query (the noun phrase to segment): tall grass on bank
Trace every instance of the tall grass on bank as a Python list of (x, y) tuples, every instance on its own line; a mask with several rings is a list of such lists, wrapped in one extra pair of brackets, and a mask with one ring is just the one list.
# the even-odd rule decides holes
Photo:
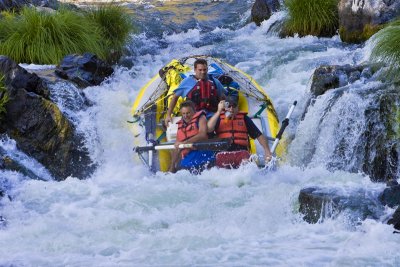
[(372, 61), (384, 63), (388, 67), (385, 73), (387, 80), (395, 82), (400, 82), (400, 20), (397, 20), (381, 30), (376, 34), (372, 37), (373, 47), (372, 51), (371, 56)]
[(289, 17), (285, 23), (284, 30), (287, 35), (293, 35), (297, 33), (301, 36), (311, 35), (320, 36), (332, 36), (336, 33), (339, 24), (338, 13), (338, 0), (285, 0), (285, 3), (288, 9)]
[(99, 29), (103, 38), (106, 51), (110, 51), (110, 53), (107, 59), (114, 60), (119, 57), (122, 53), (123, 48), (126, 41), (129, 35), (133, 30), (132, 22), (128, 15), (127, 11), (124, 7), (113, 4), (108, 4), (97, 7), (91, 8), (86, 15), (87, 18), (95, 23)]
[[(6, 13), (0, 19), (0, 54), (6, 55), (18, 62), (45, 64), (58, 64), (66, 54), (90, 52), (95, 54), (104, 59), (108, 59), (111, 49), (116, 49), (120, 50), (126, 40), (131, 27), (127, 27), (128, 31), (125, 35), (116, 34), (114, 29), (119, 29), (121, 22), (114, 18), (119, 15), (124, 18), (123, 21), (130, 21), (122, 15), (122, 10), (118, 15), (112, 7), (113, 20), (108, 21), (108, 28), (99, 23), (85, 14), (70, 10), (64, 8), (51, 13), (38, 11), (32, 8), (24, 8), (20, 14)], [(104, 13), (108, 13), (108, 7), (104, 7)]]
[(9, 97), (7, 91), (5, 87), (4, 80), (4, 76), (0, 75), (0, 121), (2, 120), (6, 112), (6, 110), (5, 106), (9, 100)]

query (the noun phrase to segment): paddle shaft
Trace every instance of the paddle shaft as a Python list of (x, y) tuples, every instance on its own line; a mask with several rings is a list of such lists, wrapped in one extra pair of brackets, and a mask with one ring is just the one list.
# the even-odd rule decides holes
[[(200, 142), (184, 144), (181, 144), (177, 147), (180, 149), (192, 149), (209, 150), (213, 150), (218, 151), (227, 149), (230, 145), (232, 141), (229, 139), (224, 139), (222, 140), (206, 142)], [(135, 151), (139, 153), (144, 152), (148, 152), (156, 150), (169, 150), (176, 149), (175, 145), (173, 144), (161, 144), (159, 145), (153, 145), (138, 147), (134, 148)]]
[(286, 128), (289, 124), (289, 120), (293, 112), (296, 105), (297, 105), (297, 101), (294, 101), (294, 102), (289, 111), (286, 117), (283, 121), (280, 129), (276, 137), (271, 149), (271, 153), (274, 154), (279, 142), (282, 137), (282, 135)]

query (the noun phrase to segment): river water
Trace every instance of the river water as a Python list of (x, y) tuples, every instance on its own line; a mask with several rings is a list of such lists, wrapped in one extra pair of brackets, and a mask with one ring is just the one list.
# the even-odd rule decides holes
[[(132, 37), (128, 55), (109, 82), (103, 85), (85, 89), (85, 94), (95, 105), (80, 111), (80, 98), (75, 87), (67, 84), (58, 84), (52, 89), (53, 97), (63, 111), (86, 137), (86, 143), (94, 160), (100, 166), (88, 180), (69, 178), (63, 182), (51, 182), (51, 175), (39, 164), (16, 149), (14, 140), (4, 139), (0, 142), (1, 147), (17, 156), (39, 176), (49, 181), (30, 180), (18, 173), (1, 171), (0, 178), (9, 195), (1, 200), (0, 214), (6, 220), (0, 230), (0, 266), (400, 266), (400, 256), (398, 252), (399, 236), (392, 234), (393, 228), (381, 222), (394, 211), (388, 208), (380, 220), (355, 220), (346, 213), (313, 225), (304, 222), (298, 212), (298, 194), (302, 188), (315, 185), (336, 188), (349, 195), (363, 187), (374, 196), (383, 190), (384, 185), (370, 182), (369, 178), (361, 173), (327, 170), (325, 161), (329, 160), (329, 143), (335, 143), (335, 135), (330, 133), (328, 124), (317, 136), (315, 121), (318, 117), (318, 105), (300, 122), (314, 68), (324, 64), (356, 64), (368, 59), (370, 48), (342, 44), (339, 38), (296, 37), (280, 39), (269, 28), (287, 15), (280, 11), (259, 27), (245, 23), (250, 14), (252, 1), (194, 1), (190, 3), (159, 1), (141, 1), (127, 6), (140, 12), (136, 20), (140, 33)], [(139, 90), (161, 67), (172, 59), (192, 54), (209, 54), (219, 57), (253, 76), (268, 92), (282, 121), (294, 99), (300, 101), (287, 132), (292, 139), (286, 159), (275, 172), (267, 172), (248, 165), (236, 170), (207, 170), (197, 177), (183, 170), (175, 174), (151, 173), (141, 164), (132, 151), (134, 140), (129, 128), (130, 108)], [(322, 145), (312, 163), (306, 165), (302, 159), (308, 156), (308, 144), (314, 140)], [(349, 104), (363, 106), (363, 101), (349, 97)], [(157, 14), (157, 18), (150, 18), (149, 14)], [(355, 120), (363, 120), (362, 116), (355, 116)]]

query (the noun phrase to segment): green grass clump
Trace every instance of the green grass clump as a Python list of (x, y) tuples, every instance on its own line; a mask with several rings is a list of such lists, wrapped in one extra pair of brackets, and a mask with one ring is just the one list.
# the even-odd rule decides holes
[(297, 33), (301, 36), (311, 35), (320, 36), (332, 36), (336, 33), (339, 24), (338, 13), (338, 0), (286, 0), (285, 3), (288, 9), (289, 17), (287, 21), (285, 22), (284, 31), (287, 35), (293, 35)]
[(119, 57), (122, 53), (123, 48), (126, 41), (128, 37), (130, 32), (133, 31), (133, 27), (132, 22), (129, 17), (126, 9), (120, 6), (112, 4), (109, 4), (90, 9), (86, 16), (90, 20), (94, 22), (98, 27), (104, 40), (105, 50), (111, 52), (108, 56), (110, 60), (115, 60), (115, 57)]
[[(18, 62), (45, 64), (58, 64), (65, 55), (69, 54), (91, 52), (103, 59), (107, 59), (114, 49), (120, 51), (132, 27), (126, 26), (129, 21), (120, 8), (110, 6), (99, 9), (106, 15), (104, 21), (100, 19), (93, 19), (94, 15), (89, 16), (86, 14), (64, 8), (51, 13), (47, 12), (40, 12), (33, 8), (23, 8), (20, 14), (8, 13), (4, 13), (0, 19), (0, 54), (6, 55)], [(89, 14), (98, 14), (95, 12), (89, 12)], [(99, 15), (95, 16), (102, 18), (105, 16)], [(121, 27), (126, 27), (126, 29), (121, 29)], [(119, 14), (116, 10), (120, 10)]]
[(9, 97), (7, 91), (5, 87), (4, 80), (4, 76), (0, 76), (0, 120), (2, 120), (6, 112), (6, 108), (5, 107), (9, 100)]
[(386, 27), (377, 33), (373, 38), (373, 47), (372, 51), (371, 56), (372, 61), (384, 63), (388, 68), (385, 74), (386, 78), (391, 81), (396, 82), (400, 82), (400, 19), (390, 24)]

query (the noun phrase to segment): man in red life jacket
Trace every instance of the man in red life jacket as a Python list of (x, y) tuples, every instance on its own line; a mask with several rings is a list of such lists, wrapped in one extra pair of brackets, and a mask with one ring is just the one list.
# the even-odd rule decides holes
[[(226, 153), (227, 162), (221, 164), (224, 165), (230, 165), (233, 167), (238, 167), (243, 159), (248, 159), (250, 155), (248, 152), (249, 146), (249, 136), (253, 139), (257, 139), (263, 148), (264, 150), (264, 159), (266, 163), (272, 159), (272, 155), (265, 137), (250, 118), (244, 113), (239, 111), (237, 97), (233, 96), (228, 96), (225, 101), (220, 101), (217, 112), (208, 120), (207, 124), (209, 134), (215, 130), (218, 138), (232, 138), (233, 142), (228, 151), (242, 151), (239, 153), (237, 152), (232, 155)], [(221, 154), (217, 156), (216, 165), (219, 166), (219, 161), (220, 157), (224, 162), (223, 153), (222, 151)], [(224, 105), (228, 104), (226, 108)], [(229, 156), (231, 160), (230, 162)]]
[(165, 120), (165, 125), (168, 126), (168, 123), (172, 121), (171, 116), (179, 97), (186, 97), (194, 103), (196, 111), (205, 110), (208, 118), (217, 110), (218, 102), (221, 100), (225, 99), (225, 90), (222, 84), (216, 79), (210, 79), (208, 73), (208, 65), (206, 59), (197, 59), (194, 63), (194, 68), (195, 74), (185, 78), (175, 90), (167, 110), (167, 114)]
[(182, 117), (182, 119), (177, 122), (178, 126), (177, 136), (175, 144), (176, 149), (172, 152), (170, 169), (168, 170), (175, 173), (178, 167), (179, 158), (181, 158), (180, 164), (180, 168), (193, 170), (194, 169), (200, 169), (208, 163), (214, 161), (214, 152), (212, 151), (199, 150), (181, 149), (178, 148), (180, 144), (189, 144), (195, 142), (204, 141), (208, 139), (207, 128), (207, 124), (205, 112), (201, 110), (196, 112), (194, 103), (190, 101), (186, 101), (181, 103), (180, 109)]

